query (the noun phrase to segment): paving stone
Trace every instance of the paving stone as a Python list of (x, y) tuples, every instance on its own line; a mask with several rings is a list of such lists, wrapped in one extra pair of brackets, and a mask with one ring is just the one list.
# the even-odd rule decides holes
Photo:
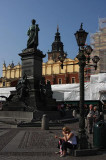
[[(58, 126), (60, 127), (50, 127), (50, 129), (48, 130), (40, 130), (42, 129), (38, 127), (32, 128), (22, 128), (6, 129), (1, 128), (0, 131), (0, 160), (57, 160), (62, 159), (58, 156), (60, 155), (55, 155), (55, 151), (57, 151), (57, 144), (58, 140), (53, 137), (56, 135), (62, 135), (62, 126)], [(92, 156), (74, 157), (70, 155), (63, 158), (66, 160), (70, 160), (68, 159), (75, 160), (105, 160), (106, 158), (106, 151), (100, 152), (98, 152), (98, 155)], [(71, 129), (75, 131), (76, 135), (78, 132), (79, 124), (78, 122), (74, 122), (76, 123), (66, 124), (66, 125), (71, 127)], [(93, 135), (91, 134), (89, 134), (89, 140), (92, 144), (93, 139)]]

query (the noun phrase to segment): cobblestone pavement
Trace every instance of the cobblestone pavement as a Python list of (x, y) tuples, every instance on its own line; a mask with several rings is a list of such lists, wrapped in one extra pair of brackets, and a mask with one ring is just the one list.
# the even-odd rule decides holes
[(102, 155), (93, 156), (83, 157), (75, 157), (69, 156), (62, 158), (64, 157), (60, 158), (59, 156), (49, 156), (51, 155), (47, 156), (48, 155), (42, 156), (0, 156), (0, 160), (60, 160), (61, 159), (68, 160), (72, 159), (70, 160), (105, 160), (106, 158), (106, 154), (104, 155), (100, 156)]
[[(57, 151), (57, 144), (58, 140), (53, 137), (56, 135), (61, 135), (61, 131), (62, 127), (51, 127), (49, 130), (43, 131), (39, 128), (35, 127), (36, 128), (8, 128), (8, 126), (5, 127), (5, 124), (3, 129), (3, 123), (0, 123), (0, 160), (57, 160), (61, 159), (59, 155), (55, 155), (55, 151)], [(106, 158), (106, 151), (102, 152), (98, 152), (98, 155), (93, 156), (79, 157), (74, 157), (70, 155), (67, 156), (63, 158), (62, 159), (68, 160), (70, 159), (75, 160), (98, 160), (105, 160)], [(69, 126), (74, 130), (75, 130), (77, 134), (78, 128), (78, 122), (74, 122), (76, 123), (66, 124)], [(89, 135), (89, 140), (92, 144), (92, 135)]]

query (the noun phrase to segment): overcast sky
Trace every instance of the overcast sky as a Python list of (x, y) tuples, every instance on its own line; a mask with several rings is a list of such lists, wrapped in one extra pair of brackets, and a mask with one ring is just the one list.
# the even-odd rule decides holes
[[(57, 29), (57, 25), (59, 25), (59, 31), (61, 35), (61, 41), (63, 42), (64, 46), (64, 51), (68, 53), (68, 58), (74, 59), (76, 56), (78, 51), (78, 47), (75, 38), (74, 34), (79, 28), (82, 21), (83, 23), (83, 29), (90, 33), (94, 33), (99, 30), (98, 29), (98, 19), (101, 18), (105, 18), (106, 16), (106, 0), (0, 0), (0, 78), (2, 75), (2, 67), (4, 60), (7, 66), (8, 65), (13, 61), (15, 65), (19, 62), (22, 63), (18, 54), (21, 53), (22, 50), (26, 48), (27, 42), (28, 37), (27, 34), (28, 29), (31, 24), (31, 19), (36, 19), (36, 23), (39, 24), (40, 31), (39, 34), (39, 44), (38, 48), (43, 51), (44, 54), (47, 54), (47, 50), (51, 51), (51, 45), (54, 40), (54, 37)], [(88, 35), (87, 41), (88, 45), (90, 42), (90, 38)], [(46, 58), (42, 61), (46, 62), (48, 57), (46, 56)]]

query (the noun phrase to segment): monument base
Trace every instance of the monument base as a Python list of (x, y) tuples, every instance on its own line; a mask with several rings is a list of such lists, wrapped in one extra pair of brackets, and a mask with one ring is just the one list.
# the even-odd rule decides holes
[(44, 113), (45, 114), (48, 116), (49, 120), (56, 121), (57, 120), (61, 120), (61, 122), (64, 123), (64, 121), (62, 121), (62, 120), (67, 119), (67, 123), (68, 121), (68, 120), (73, 118), (72, 113), (71, 111), (66, 111), (64, 116), (60, 113), (62, 112), (56, 111), (35, 111), (33, 114), (33, 118), (35, 119), (32, 119), (36, 121), (37, 120), (41, 120)]
[(9, 97), (7, 99), (3, 104), (3, 108), (2, 106), (3, 110), (4, 111), (25, 111), (26, 106), (24, 102), (20, 100), (18, 96), (16, 91), (11, 91), (11, 93)]
[(16, 87), (16, 91), (15, 92), (11, 92), (11, 94), (8, 98), (8, 99), (3, 105), (3, 111), (18, 111), (33, 112), (33, 119), (41, 119), (43, 114), (44, 114), (49, 111), (52, 113), (50, 113), (49, 114), (51, 120), (51, 117), (55, 117), (55, 113), (53, 113), (51, 112), (57, 110), (56, 105), (56, 100), (52, 98), (52, 95), (53, 93), (51, 89), (51, 85), (50, 82), (45, 83), (45, 79), (46, 78), (42, 77), (42, 59), (46, 56), (40, 50), (32, 48), (28, 48), (30, 49), (25, 49), (18, 55), (21, 56), (22, 64), (22, 77), (20, 78)]
[(29, 112), (19, 111), (11, 111), (13, 112), (9, 111), (0, 111), (0, 121), (11, 123), (9, 122), (13, 123), (12, 122), (18, 123), (17, 122), (25, 121), (26, 122), (30, 122), (33, 118), (33, 112)]

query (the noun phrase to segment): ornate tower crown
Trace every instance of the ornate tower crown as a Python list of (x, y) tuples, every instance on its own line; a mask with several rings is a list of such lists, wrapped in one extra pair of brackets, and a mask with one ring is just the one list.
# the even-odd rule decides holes
[(57, 24), (57, 32), (55, 34), (55, 39), (53, 43), (52, 44), (52, 52), (56, 51), (54, 52), (62, 51), (63, 53), (63, 46), (64, 46), (62, 42), (61, 41), (60, 33), (59, 32), (59, 28)]

